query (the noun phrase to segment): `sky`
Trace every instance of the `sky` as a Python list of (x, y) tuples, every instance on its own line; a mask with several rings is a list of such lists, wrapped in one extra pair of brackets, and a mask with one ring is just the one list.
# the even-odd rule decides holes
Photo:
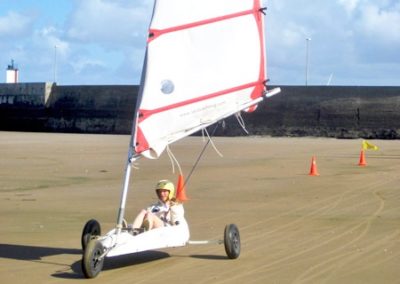
[[(6, 69), (13, 59), (19, 71), (19, 82), (51, 82), (56, 81), (58, 85), (130, 85), (139, 84), (146, 43), (146, 37), (153, 6), (153, 0), (0, 0), (0, 68), (4, 68), (4, 75), (0, 77), (0, 84), (6, 81)], [(359, 86), (400, 86), (400, 0), (265, 0), (264, 4), (268, 8), (266, 16), (266, 39), (268, 76), (272, 85), (336, 85)]]

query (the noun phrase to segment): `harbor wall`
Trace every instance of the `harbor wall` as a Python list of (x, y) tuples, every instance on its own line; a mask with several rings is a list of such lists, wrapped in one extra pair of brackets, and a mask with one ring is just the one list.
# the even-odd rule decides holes
[(260, 135), (283, 136), (294, 136), (298, 137), (305, 136), (348, 138), (400, 139), (400, 87), (355, 87), (333, 86), (282, 86), (282, 93), (263, 102), (255, 112), (243, 117), (251, 134)]
[[(357, 87), (335, 86), (281, 86), (282, 92), (260, 103), (257, 109), (251, 114), (245, 113), (241, 115), (245, 123), (245, 128), (250, 135), (293, 136), (306, 136), (352, 138), (400, 139), (400, 87)], [(0, 84), (0, 130), (87, 133), (127, 134), (131, 132), (132, 122), (136, 99), (139, 87), (134, 85), (58, 86), (52, 83), (19, 83), (15, 84)], [(231, 136), (247, 135), (235, 117), (230, 117), (216, 130), (216, 135)]]

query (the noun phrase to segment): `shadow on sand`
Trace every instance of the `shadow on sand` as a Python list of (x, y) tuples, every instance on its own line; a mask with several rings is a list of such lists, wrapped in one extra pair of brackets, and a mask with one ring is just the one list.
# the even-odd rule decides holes
[(191, 258), (203, 259), (210, 260), (227, 260), (228, 258), (227, 256), (217, 255), (190, 255)]
[(5, 258), (20, 260), (29, 261), (40, 261), (44, 257), (52, 256), (56, 255), (65, 254), (80, 254), (83, 252), (79, 249), (59, 248), (44, 247), (28, 246), (24, 245), (4, 244), (0, 244), (0, 257)]
[[(168, 253), (157, 251), (145, 251), (141, 252), (108, 258), (105, 259), (104, 265), (102, 271), (103, 271), (130, 266), (138, 265), (144, 263), (154, 261), (165, 258), (170, 257)], [(73, 263), (71, 267), (72, 272), (66, 271), (61, 271), (56, 273), (52, 275), (54, 277), (68, 279), (80, 278), (84, 278), (81, 266), (81, 262), (80, 260)]]
[[(0, 244), (0, 258), (6, 258), (25, 261), (29, 261), (46, 264), (51, 264), (59, 267), (62, 266), (67, 268), (57, 270), (52, 275), (53, 277), (67, 279), (77, 279), (84, 278), (81, 267), (81, 261), (76, 261), (71, 264), (47, 261), (42, 258), (64, 254), (77, 255), (82, 255), (82, 249), (58, 248), (8, 244)], [(146, 251), (119, 256), (105, 259), (103, 271), (130, 266), (137, 265), (170, 257), (169, 253), (158, 251)], [(210, 255), (191, 255), (188, 257), (203, 259), (226, 260), (226, 256)]]
[(78, 268), (79, 275), (73, 272), (74, 276), (69, 277), (71, 278), (81, 278), (80, 265), (76, 266), (75, 264), (71, 265), (66, 263), (54, 262), (46, 260), (43, 260), (43, 258), (57, 255), (67, 254), (80, 255), (83, 251), (79, 249), (61, 248), (44, 247), (23, 245), (7, 244), (0, 244), (0, 258), (6, 258), (25, 261), (29, 261), (37, 263), (50, 264), (60, 267), (60, 266), (67, 267), (67, 270), (71, 270), (76, 272)]
[[(52, 256), (66, 254), (79, 255), (83, 254), (81, 249), (60, 248), (42, 247), (24, 245), (4, 244), (0, 244), (0, 258), (6, 258), (25, 261), (29, 261), (46, 264), (52, 264), (58, 266), (66, 266), (66, 269), (57, 270), (52, 276), (57, 278), (72, 279), (84, 278), (81, 267), (81, 261), (76, 261), (72, 264), (68, 264), (43, 260), (43, 258)], [(158, 251), (147, 251), (115, 257), (110, 258), (106, 258), (103, 269), (103, 271), (127, 266), (136, 265), (147, 262), (159, 260), (171, 256), (167, 253)]]

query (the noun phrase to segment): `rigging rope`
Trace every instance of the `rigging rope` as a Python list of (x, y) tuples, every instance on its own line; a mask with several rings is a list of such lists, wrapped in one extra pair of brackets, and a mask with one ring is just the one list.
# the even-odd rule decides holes
[[(185, 187), (190, 179), (192, 175), (204, 153), (206, 149), (210, 143), (216, 152), (220, 157), (223, 157), (222, 153), (217, 149), (211, 137), (214, 136), (215, 133), (220, 123), (225, 127), (225, 121), (221, 121), (223, 122), (217, 122), (211, 134), (211, 136), (209, 133), (206, 128), (202, 130), (202, 136), (204, 139), (204, 133), (207, 135), (208, 139), (195, 162), (191, 170), (187, 176), (184, 183), (183, 187)], [(167, 149), (168, 156), (171, 162), (173, 170), (173, 174), (175, 172), (174, 168), (174, 164), (178, 165), (179, 172), (182, 176), (182, 171), (180, 165), (178, 161), (172, 152), (168, 144)], [(239, 124), (246, 133), (249, 134), (249, 133), (246, 128), (245, 123), (240, 113), (238, 113), (234, 116), (237, 118)]]
[[(211, 140), (211, 138), (207, 131), (206, 131), (209, 139), (207, 142), (204, 146), (197, 159), (192, 168), (190, 172), (186, 178), (183, 187), (185, 187), (186, 186), (199, 162), (207, 147)], [(211, 134), (212, 137), (215, 133), (218, 127), (219, 123), (216, 123), (216, 124)], [(218, 154), (218, 151), (217, 152)]]
[(245, 123), (242, 117), (240, 112), (237, 112), (235, 116), (239, 124), (242, 128), (246, 134), (249, 134), (248, 130), (246, 128)]
[(206, 129), (204, 129), (206, 134), (208, 138), (208, 141), (212, 143), (211, 144), (216, 152), (220, 157), (223, 157), (222, 153), (217, 149), (208, 132)]
[[(209, 131), (205, 128), (201, 130), (203, 139), (205, 137), (204, 133), (207, 135), (208, 139), (195, 162), (191, 170), (185, 180), (183, 187), (185, 187), (190, 179), (193, 173), (204, 153), (206, 149), (210, 143), (216, 152), (220, 157), (223, 157), (223, 155), (217, 148), (211, 138), (215, 133), (220, 123), (221, 123), (224, 128), (225, 126), (225, 121), (221, 121), (223, 122), (217, 122), (210, 136)], [(177, 165), (180, 174), (183, 175), (181, 167), (177, 159), (171, 150), (169, 146), (170, 145), (167, 145), (166, 150), (172, 166), (172, 172), (175, 173), (175, 164)], [(246, 128), (245, 123), (240, 113), (237, 113), (235, 116), (239, 124), (246, 133), (249, 134), (249, 133)]]
[(168, 156), (170, 160), (172, 167), (172, 172), (175, 173), (175, 169), (174, 164), (176, 164), (179, 170), (179, 172), (182, 176), (182, 172), (181, 167), (178, 161), (173, 153), (170, 148), (168, 144), (166, 149)]

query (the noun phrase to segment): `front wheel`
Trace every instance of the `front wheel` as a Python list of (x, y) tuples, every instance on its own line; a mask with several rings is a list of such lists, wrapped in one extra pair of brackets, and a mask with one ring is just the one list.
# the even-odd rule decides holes
[(90, 219), (85, 225), (82, 232), (81, 240), (82, 250), (86, 250), (85, 249), (91, 238), (95, 236), (99, 236), (101, 233), (101, 229), (100, 225), (98, 221), (94, 219)]
[(240, 238), (239, 231), (236, 225), (234, 224), (228, 224), (230, 225), (226, 225), (224, 233), (224, 241), (225, 249), (227, 256), (231, 259), (235, 259), (239, 257), (241, 248)]
[(104, 248), (101, 242), (95, 239), (91, 239), (87, 245), (84, 252), (82, 261), (81, 266), (82, 264), (82, 270), (86, 278), (93, 278), (97, 276), (101, 271), (103, 267), (104, 261), (105, 256), (103, 255), (104, 251)]

